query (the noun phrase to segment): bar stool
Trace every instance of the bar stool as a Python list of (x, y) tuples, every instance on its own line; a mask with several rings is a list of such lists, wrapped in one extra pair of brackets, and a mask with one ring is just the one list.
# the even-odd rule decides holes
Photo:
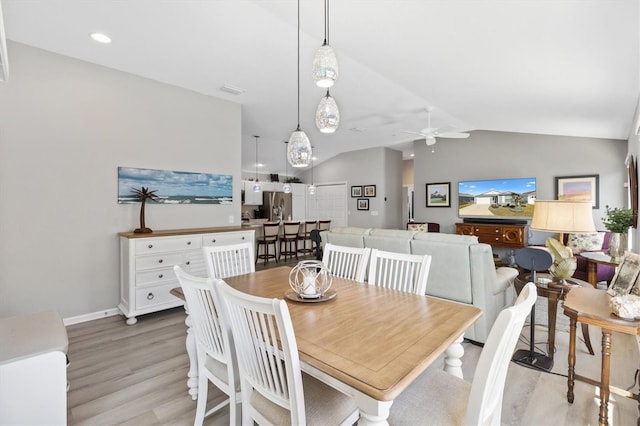
[[(277, 253), (277, 243), (280, 224), (277, 222), (268, 222), (263, 224), (263, 230), (262, 235), (257, 237), (256, 252), (256, 258), (255, 262), (257, 263), (259, 259), (264, 259), (265, 266), (270, 259), (273, 258), (278, 262)], [(269, 254), (269, 246), (273, 244), (273, 254)], [(259, 254), (261, 245), (265, 248), (263, 254)]]
[(321, 231), (330, 230), (330, 228), (331, 220), (318, 220), (318, 229)]
[[(298, 236), (298, 241), (302, 241), (302, 248), (298, 248), (298, 252), (304, 255), (309, 255), (307, 254), (313, 253), (313, 243), (311, 237), (311, 231), (317, 228), (317, 221), (305, 221), (301, 227)], [(309, 241), (309, 248), (307, 245), (307, 241)]]
[[(293, 257), (294, 255), (297, 261), (298, 257), (298, 252), (297, 247), (298, 235), (300, 231), (300, 221), (296, 221), (294, 222), (284, 222), (283, 227), (283, 234), (280, 240), (280, 247), (279, 260), (284, 254), (286, 262), (288, 257)], [(284, 243), (284, 249), (282, 248)]]

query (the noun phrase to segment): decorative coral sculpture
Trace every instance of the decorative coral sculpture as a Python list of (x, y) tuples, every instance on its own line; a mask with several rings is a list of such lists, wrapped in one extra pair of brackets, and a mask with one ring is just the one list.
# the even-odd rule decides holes
[(134, 230), (134, 233), (150, 233), (153, 231), (151, 229), (146, 227), (145, 220), (145, 206), (147, 198), (152, 200), (156, 202), (157, 196), (155, 195), (156, 191), (149, 191), (148, 188), (142, 187), (139, 189), (135, 188), (130, 191), (135, 194), (136, 194), (141, 202), (140, 217), (140, 228)]
[(553, 256), (553, 263), (549, 268), (549, 273), (554, 277), (561, 281), (564, 281), (572, 276), (576, 270), (577, 262), (570, 248), (565, 246), (559, 241), (553, 238), (547, 238), (545, 244)]

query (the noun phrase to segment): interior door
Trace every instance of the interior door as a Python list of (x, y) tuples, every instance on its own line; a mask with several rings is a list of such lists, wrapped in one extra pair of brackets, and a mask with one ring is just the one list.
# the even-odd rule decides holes
[(313, 195), (307, 195), (307, 219), (310, 220), (331, 220), (331, 226), (347, 226), (347, 187), (346, 183), (337, 184), (316, 185), (316, 193)]

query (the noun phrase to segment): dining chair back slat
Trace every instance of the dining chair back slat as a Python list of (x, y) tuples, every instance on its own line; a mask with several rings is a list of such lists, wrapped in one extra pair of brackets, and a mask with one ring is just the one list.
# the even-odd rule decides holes
[(209, 277), (220, 279), (255, 272), (255, 268), (253, 248), (250, 242), (221, 246), (206, 246), (202, 248)]
[[(234, 289), (220, 280), (217, 284), (217, 291), (225, 301), (223, 314), (232, 331), (237, 354), (241, 384), (243, 424), (290, 424), (294, 425), (315, 424), (352, 424), (358, 419), (358, 411), (353, 399), (319, 382), (314, 382), (314, 386), (303, 386), (303, 378), (293, 326), (287, 305), (284, 300), (258, 297)], [(304, 389), (319, 391), (312, 395), (305, 395)], [(306, 380), (316, 380), (305, 375)]]
[(367, 280), (369, 284), (413, 293), (421, 295), (425, 295), (431, 260), (431, 255), (417, 255), (384, 251), (376, 249), (372, 249), (371, 253)]
[(364, 282), (371, 250), (370, 248), (361, 248), (342, 246), (327, 243), (324, 248), (322, 261), (332, 274), (341, 278), (351, 279), (360, 282)]
[[(237, 364), (230, 329), (223, 325), (220, 315), (221, 311), (219, 302), (214, 286), (216, 279), (195, 277), (185, 272), (180, 266), (176, 265), (174, 271), (183, 291), (196, 344), (198, 368), (199, 373), (198, 382), (198, 397), (194, 424), (201, 425), (205, 416), (220, 409), (228, 404), (230, 405), (230, 425), (240, 421), (240, 410), (238, 406), (241, 401)], [(207, 412), (206, 408), (208, 391), (208, 381), (210, 381), (230, 398), (216, 405)]]

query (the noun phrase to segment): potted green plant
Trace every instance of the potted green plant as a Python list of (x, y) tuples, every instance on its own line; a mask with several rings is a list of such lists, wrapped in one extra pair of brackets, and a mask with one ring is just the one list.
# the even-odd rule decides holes
[(633, 224), (633, 213), (632, 209), (616, 208), (611, 209), (607, 204), (606, 209), (606, 217), (601, 218), (606, 229), (612, 233), (609, 249), (609, 254), (612, 258), (617, 259), (623, 255), (628, 246), (628, 230)]

